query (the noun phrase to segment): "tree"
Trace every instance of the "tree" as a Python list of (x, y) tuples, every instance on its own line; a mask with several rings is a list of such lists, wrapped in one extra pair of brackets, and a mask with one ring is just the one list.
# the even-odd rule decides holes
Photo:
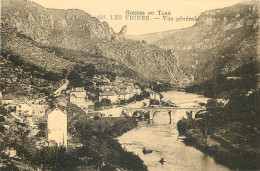
[(0, 106), (0, 114), (4, 115), (5, 117), (7, 114), (7, 110), (3, 107), (5, 106)]
[(78, 72), (77, 72), (73, 70), (69, 73), (68, 77), (68, 81), (69, 80), (71, 85), (74, 86), (81, 86), (82, 84), (82, 80)]
[(102, 119), (99, 117), (101, 116), (96, 115), (95, 115), (93, 119), (96, 120)]
[(91, 79), (93, 78), (96, 72), (95, 66), (92, 64), (87, 64), (79, 69), (86, 74), (85, 75), (85, 76)]
[(100, 103), (102, 104), (100, 105), (107, 106), (111, 105), (111, 100), (106, 98), (104, 99), (102, 99)]
[(38, 124), (40, 125), (38, 127), (40, 131), (38, 132), (37, 136), (42, 137), (47, 137), (47, 123), (46, 122), (42, 122)]
[(126, 100), (120, 100), (120, 105), (125, 105), (126, 104)]
[(68, 70), (66, 69), (62, 69), (62, 76), (63, 78), (67, 76), (68, 74)]

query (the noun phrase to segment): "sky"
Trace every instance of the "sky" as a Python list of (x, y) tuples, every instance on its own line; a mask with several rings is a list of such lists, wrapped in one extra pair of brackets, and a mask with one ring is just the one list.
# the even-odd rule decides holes
[[(202, 12), (209, 10), (227, 7), (246, 0), (31, 0), (40, 5), (47, 8), (64, 9), (80, 9), (85, 11), (91, 15), (91, 16), (98, 17), (100, 21), (105, 21), (113, 28), (115, 32), (119, 32), (124, 25), (127, 25), (127, 35), (137, 35), (171, 30), (185, 28), (190, 27), (195, 24), (195, 21), (199, 16)], [(188, 21), (185, 21), (187, 17)]]

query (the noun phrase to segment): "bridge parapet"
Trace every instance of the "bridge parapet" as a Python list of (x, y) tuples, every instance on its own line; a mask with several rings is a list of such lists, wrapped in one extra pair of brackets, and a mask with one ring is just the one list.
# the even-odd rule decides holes
[(150, 117), (149, 122), (150, 123), (153, 118), (155, 113), (158, 112), (168, 112), (169, 114), (169, 115), (170, 122), (171, 124), (173, 119), (175, 122), (183, 117), (187, 117), (186, 115), (187, 113), (191, 113), (193, 119), (194, 117), (195, 119), (195, 115), (198, 111), (202, 110), (206, 110), (206, 108), (204, 107), (149, 107), (133, 108), (129, 108), (125, 107), (124, 109), (123, 107), (123, 111), (125, 111), (129, 116), (133, 116), (134, 112), (139, 111), (141, 111), (148, 112)]

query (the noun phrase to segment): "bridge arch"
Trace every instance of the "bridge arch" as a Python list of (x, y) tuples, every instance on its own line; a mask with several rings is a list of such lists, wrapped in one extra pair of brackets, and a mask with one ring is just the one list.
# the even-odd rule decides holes
[(187, 118), (187, 113), (191, 113), (192, 114), (188, 116), (190, 116), (193, 118), (195, 118), (195, 116), (198, 111), (205, 110), (205, 108), (201, 107), (197, 108), (193, 107), (156, 107), (142, 107), (140, 108), (123, 108), (123, 110), (122, 112), (132, 117), (134, 113), (134, 112), (139, 111), (143, 111), (147, 113), (149, 117), (146, 119), (150, 119), (148, 121), (148, 123), (151, 123), (153, 121), (153, 117), (156, 112), (168, 112), (170, 117), (171, 117), (170, 123), (176, 122), (182, 118)]
[(141, 109), (135, 111), (133, 111), (131, 117), (133, 117), (137, 118), (141, 120), (145, 119), (149, 119), (150, 115), (149, 117), (149, 111)]
[(196, 112), (194, 118), (199, 118), (203, 117), (203, 115), (208, 111), (206, 110), (200, 110)]
[(172, 122), (172, 111), (170, 110), (153, 110), (155, 111), (150, 111), (149, 114), (149, 123), (151, 123), (152, 122), (154, 117), (156, 113), (168, 113), (169, 117), (169, 124), (173, 123)]

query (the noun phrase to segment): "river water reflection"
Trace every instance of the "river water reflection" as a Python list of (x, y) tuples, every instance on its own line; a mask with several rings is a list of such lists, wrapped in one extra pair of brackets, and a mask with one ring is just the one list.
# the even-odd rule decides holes
[[(176, 122), (172, 124), (168, 124), (168, 115), (162, 113), (161, 117), (154, 117), (154, 123), (149, 125), (145, 122), (140, 123), (138, 127), (124, 134), (118, 138), (119, 142), (129, 151), (131, 151), (140, 156), (140, 157), (151, 171), (164, 171), (177, 170), (175, 171), (184, 170), (213, 170), (220, 171), (229, 170), (228, 168), (215, 162), (213, 158), (207, 155), (192, 147), (186, 145), (178, 139), (178, 133), (177, 129)], [(197, 104), (206, 100), (205, 98), (192, 94), (181, 92), (169, 92), (166, 96), (163, 94), (165, 98), (174, 99), (172, 102), (178, 103), (178, 105), (183, 106), (192, 105)], [(150, 149), (154, 152), (147, 154), (143, 154), (142, 149), (144, 148)], [(163, 165), (159, 161), (162, 157), (166, 161)], [(178, 94), (180, 99), (178, 101)]]

